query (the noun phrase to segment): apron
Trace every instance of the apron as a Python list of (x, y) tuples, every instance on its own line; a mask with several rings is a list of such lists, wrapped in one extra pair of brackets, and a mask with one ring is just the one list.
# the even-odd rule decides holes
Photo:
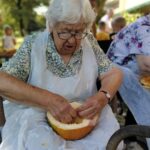
[[(0, 146), (0, 150), (106, 150), (106, 145), (109, 139), (114, 132), (119, 129), (119, 125), (109, 105), (106, 106), (103, 110), (100, 117), (99, 122), (93, 131), (83, 139), (72, 141), (67, 141), (63, 139), (58, 135), (54, 132), (48, 124), (46, 118), (46, 112), (38, 108), (19, 105), (6, 101), (4, 106), (7, 120), (2, 132), (3, 140), (2, 144)], [(46, 58), (46, 49), (48, 37), (48, 33), (45, 32), (38, 36), (33, 45), (31, 53), (31, 69), (28, 81), (31, 84), (50, 91), (58, 94), (66, 98), (70, 102), (74, 101), (78, 101), (82, 103), (86, 98), (93, 95), (97, 92), (96, 85), (96, 79), (98, 75), (98, 68), (95, 56), (90, 44), (86, 38), (82, 43), (83, 50), (82, 63), (80, 70), (76, 75), (64, 78), (55, 75), (47, 69)], [(123, 148), (120, 144), (120, 150)]]

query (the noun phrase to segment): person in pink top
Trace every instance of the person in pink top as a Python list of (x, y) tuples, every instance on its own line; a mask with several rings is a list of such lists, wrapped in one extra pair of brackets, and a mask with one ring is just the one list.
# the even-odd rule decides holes
[[(124, 79), (121, 87), (119, 90), (120, 93), (122, 98), (129, 108), (134, 116), (137, 123), (139, 124), (146, 125), (150, 125), (150, 90), (146, 88), (141, 84), (140, 79), (141, 77), (146, 76), (150, 76), (150, 13), (145, 16), (140, 17), (136, 21), (122, 29), (122, 30), (115, 35), (115, 38), (111, 44), (108, 50), (107, 55), (109, 59), (119, 66), (123, 70), (124, 74)], [(147, 142), (150, 150), (150, 139), (147, 140)]]

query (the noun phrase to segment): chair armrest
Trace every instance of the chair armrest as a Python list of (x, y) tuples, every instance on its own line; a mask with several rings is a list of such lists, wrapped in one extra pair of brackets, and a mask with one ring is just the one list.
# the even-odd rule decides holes
[(113, 134), (109, 140), (107, 145), (106, 150), (116, 150), (117, 148), (117, 147), (122, 140), (128, 137), (134, 136), (138, 136), (146, 138), (150, 138), (150, 126), (138, 125), (130, 125), (126, 126), (118, 130)]

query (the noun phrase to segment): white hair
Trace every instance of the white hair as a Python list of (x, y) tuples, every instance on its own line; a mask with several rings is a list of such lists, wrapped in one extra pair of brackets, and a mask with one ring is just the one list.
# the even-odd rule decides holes
[(93, 23), (96, 17), (96, 14), (92, 8), (91, 4), (90, 4), (89, 0), (51, 0), (51, 1), (50, 5), (46, 14), (46, 18), (47, 28), (50, 30), (48, 31), (52, 31), (53, 28), (57, 23), (62, 22), (66, 22), (71, 24), (78, 23), (81, 18), (86, 25), (87, 30), (90, 30)]

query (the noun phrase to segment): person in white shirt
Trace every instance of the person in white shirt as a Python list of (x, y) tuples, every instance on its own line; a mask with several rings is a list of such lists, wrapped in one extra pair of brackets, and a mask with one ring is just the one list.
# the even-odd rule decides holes
[(11, 26), (7, 25), (4, 27), (4, 35), (2, 39), (2, 46), (5, 51), (10, 51), (15, 49), (16, 41), (15, 36), (13, 34), (13, 30)]
[(109, 8), (111, 9), (108, 9), (106, 13), (106, 14), (99, 20), (105, 22), (106, 24), (106, 29), (108, 33), (111, 33), (112, 31), (111, 20), (114, 14), (113, 11), (113, 9)]

